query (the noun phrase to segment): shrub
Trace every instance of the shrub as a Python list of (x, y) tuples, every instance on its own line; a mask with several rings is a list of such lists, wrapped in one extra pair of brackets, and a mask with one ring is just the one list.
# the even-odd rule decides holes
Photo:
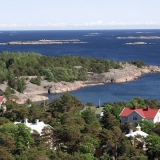
[(37, 84), (39, 87), (41, 84), (41, 78), (42, 77), (38, 76), (35, 78), (31, 78), (30, 83)]
[(5, 91), (5, 93), (10, 94), (14, 94), (15, 92), (16, 91), (8, 86)]

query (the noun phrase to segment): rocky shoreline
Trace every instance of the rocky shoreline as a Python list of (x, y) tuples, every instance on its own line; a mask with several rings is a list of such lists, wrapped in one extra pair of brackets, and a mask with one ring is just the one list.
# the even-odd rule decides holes
[(137, 78), (145, 74), (160, 72), (160, 67), (158, 66), (146, 66), (142, 68), (138, 68), (137, 66), (126, 63), (127, 64), (122, 64), (122, 69), (110, 69), (110, 71), (105, 73), (99, 74), (90, 74), (89, 79), (90, 82), (94, 81), (101, 82), (99, 81), (106, 83), (112, 82), (113, 83), (122, 83), (124, 82), (136, 80)]
[[(105, 73), (97, 74), (89, 72), (88, 75), (88, 81), (76, 81), (72, 83), (68, 82), (59, 82), (57, 83), (53, 82), (49, 82), (45, 80), (42, 80), (40, 86), (38, 86), (29, 82), (30, 79), (34, 77), (35, 76), (30, 76), (26, 82), (27, 86), (23, 93), (16, 92), (16, 94), (15, 94), (18, 98), (17, 100), (13, 99), (19, 104), (23, 104), (28, 99), (29, 99), (33, 102), (48, 100), (48, 96), (43, 96), (40, 94), (55, 93), (63, 93), (79, 89), (87, 86), (94, 85), (102, 85), (106, 83), (122, 83), (135, 80), (139, 77), (145, 74), (160, 72), (160, 67), (158, 66), (146, 66), (142, 68), (139, 68), (133, 65), (126, 63), (124, 64), (120, 64), (122, 65), (122, 69), (110, 69), (110, 71)], [(6, 86), (7, 88), (7, 83), (5, 83), (0, 85), (0, 90), (5, 91)]]

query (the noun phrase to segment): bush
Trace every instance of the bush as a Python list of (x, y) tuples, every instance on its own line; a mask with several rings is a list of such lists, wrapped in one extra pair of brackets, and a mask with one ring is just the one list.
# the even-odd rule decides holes
[(31, 78), (30, 83), (37, 84), (39, 87), (41, 84), (41, 78), (42, 77), (38, 76), (35, 78)]
[(141, 68), (147, 65), (142, 61), (138, 60), (136, 61), (131, 61), (130, 63), (138, 67), (139, 68)]
[(5, 93), (10, 94), (14, 94), (15, 92), (16, 91), (8, 86), (5, 91)]

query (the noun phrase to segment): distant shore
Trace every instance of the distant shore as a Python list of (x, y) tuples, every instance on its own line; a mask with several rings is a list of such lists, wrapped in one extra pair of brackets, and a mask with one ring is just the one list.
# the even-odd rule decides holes
[[(29, 99), (34, 102), (48, 100), (48, 96), (43, 96), (40, 94), (55, 93), (63, 93), (71, 91), (77, 90), (84, 87), (94, 85), (102, 85), (106, 83), (124, 83), (129, 81), (133, 81), (145, 74), (160, 72), (160, 67), (158, 66), (146, 66), (142, 68), (139, 68), (134, 65), (133, 65), (126, 63), (122, 65), (122, 69), (110, 69), (110, 71), (105, 73), (98, 74), (92, 73), (88, 73), (88, 80), (86, 81), (76, 81), (72, 83), (70, 82), (56, 82), (58, 83), (53, 82), (49, 82), (43, 79), (43, 76), (42, 79), (40, 87), (36, 85), (31, 83), (30, 82), (29, 80), (36, 76), (28, 76), (27, 75), (28, 79), (26, 82), (26, 86), (27, 86), (23, 93), (16, 92), (15, 96), (16, 95), (18, 97), (17, 101), (15, 98), (14, 100), (19, 104), (23, 104), (28, 99)], [(5, 91), (6, 86), (7, 88), (7, 83), (5, 83), (0, 85), (0, 90)]]

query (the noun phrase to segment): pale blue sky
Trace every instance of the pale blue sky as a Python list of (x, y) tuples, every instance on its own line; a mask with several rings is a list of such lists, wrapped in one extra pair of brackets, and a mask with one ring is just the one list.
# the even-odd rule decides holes
[(29, 29), (27, 30), (35, 29), (39, 29), (43, 30), (48, 29), (48, 30), (67, 29), (138, 29), (147, 29), (145, 28), (154, 29), (160, 29), (160, 0), (0, 0), (0, 30), (5, 30), (9, 29), (12, 30)]

